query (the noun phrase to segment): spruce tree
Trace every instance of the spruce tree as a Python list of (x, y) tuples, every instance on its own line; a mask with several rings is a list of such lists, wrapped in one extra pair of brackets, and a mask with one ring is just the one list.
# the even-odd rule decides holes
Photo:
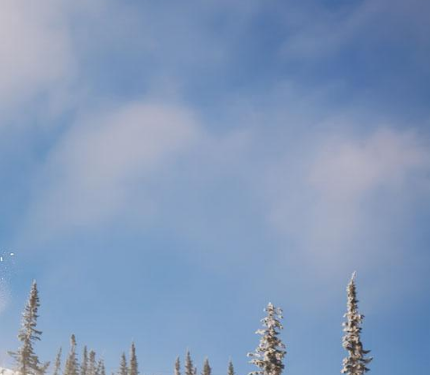
[(127, 364), (126, 356), (125, 353), (122, 353), (121, 358), (120, 366), (119, 375), (128, 375), (129, 371)]
[(61, 371), (61, 363), (62, 349), (61, 346), (56, 357), (54, 369), (53, 375), (60, 375)]
[(191, 358), (190, 352), (191, 351), (187, 350), (186, 355), (184, 367), (185, 369), (185, 375), (195, 375), (195, 370), (192, 359)]
[(203, 369), (201, 375), (211, 375), (212, 370), (210, 366), (208, 358), (205, 358), (203, 366)]
[(179, 356), (176, 358), (174, 370), (174, 375), (181, 375), (180, 364), (180, 360)]
[(347, 319), (343, 324), (345, 334), (343, 338), (343, 347), (348, 352), (348, 356), (343, 361), (343, 366), (341, 373), (352, 375), (362, 375), (369, 370), (366, 366), (374, 359), (370, 357), (366, 358), (366, 355), (371, 351), (363, 349), (360, 336), (362, 330), (361, 326), (364, 316), (358, 312), (358, 302), (355, 281), (356, 273), (354, 272), (347, 287), (347, 313), (343, 316)]
[(96, 375), (97, 369), (96, 354), (94, 350), (90, 350), (89, 354), (88, 367), (88, 375)]
[(8, 352), (14, 358), (16, 371), (21, 375), (44, 375), (49, 365), (49, 362), (42, 364), (39, 360), (38, 356), (35, 354), (33, 346), (36, 341), (40, 341), (41, 331), (36, 329), (38, 314), (38, 309), (40, 306), (37, 285), (36, 281), (33, 281), (29, 298), (22, 316), (22, 322), (18, 337), (21, 344), (20, 348), (15, 352)]
[(266, 308), (267, 316), (261, 320), (264, 328), (256, 331), (256, 334), (261, 335), (260, 342), (254, 353), (250, 353), (247, 355), (254, 358), (249, 362), (255, 365), (261, 370), (251, 372), (250, 375), (280, 375), (284, 368), (283, 360), (286, 354), (285, 346), (279, 338), (280, 330), (284, 328), (279, 320), (283, 318), (282, 313), (282, 309), (274, 307), (270, 302)]
[(235, 372), (232, 360), (230, 358), (228, 366), (228, 375), (236, 375)]
[(130, 367), (129, 371), (130, 375), (139, 375), (137, 358), (136, 354), (136, 350), (134, 342), (132, 342), (130, 350)]
[(82, 375), (88, 375), (88, 371), (89, 363), (87, 346), (84, 346), (83, 353), (82, 364), (81, 362), (80, 373)]
[(68, 357), (66, 361), (64, 372), (64, 375), (79, 375), (79, 366), (76, 353), (76, 339), (74, 334), (72, 334), (70, 341), (70, 351)]
[(106, 371), (104, 361), (103, 359), (100, 359), (98, 362), (96, 373), (96, 375), (106, 375)]

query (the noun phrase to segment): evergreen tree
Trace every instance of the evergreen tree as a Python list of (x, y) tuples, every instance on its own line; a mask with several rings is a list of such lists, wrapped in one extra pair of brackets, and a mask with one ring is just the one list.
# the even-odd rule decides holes
[(122, 353), (120, 365), (119, 375), (128, 375), (129, 371), (127, 364), (126, 357), (125, 353)]
[(180, 364), (180, 360), (179, 355), (176, 359), (175, 363), (174, 374), (175, 375), (181, 375)]
[(366, 358), (366, 355), (371, 351), (364, 350), (361, 342), (360, 335), (362, 330), (361, 325), (364, 316), (358, 312), (358, 303), (355, 282), (356, 273), (354, 272), (347, 287), (347, 313), (343, 316), (347, 319), (343, 324), (345, 334), (343, 338), (343, 347), (348, 353), (348, 357), (344, 358), (341, 373), (352, 375), (361, 375), (370, 370), (365, 366), (371, 362), (373, 358)]
[(72, 334), (70, 341), (70, 346), (71, 346), (69, 354), (65, 364), (64, 375), (79, 375), (79, 366), (76, 353), (76, 339), (74, 334)]
[(88, 353), (87, 346), (84, 346), (83, 352), (83, 356), (80, 370), (80, 374), (83, 375), (88, 375), (89, 361), (88, 357)]
[(18, 336), (19, 341), (22, 343), (17, 352), (8, 352), (14, 358), (16, 371), (21, 375), (44, 375), (49, 365), (49, 362), (41, 364), (38, 357), (34, 352), (33, 346), (36, 341), (40, 341), (40, 337), (42, 332), (36, 329), (38, 314), (38, 309), (40, 305), (36, 281), (33, 282), (29, 298), (22, 316), (22, 321), (20, 330)]
[(267, 316), (261, 320), (264, 328), (256, 331), (256, 334), (261, 335), (260, 342), (254, 353), (250, 353), (247, 355), (254, 358), (250, 362), (261, 369), (257, 371), (251, 372), (250, 375), (280, 375), (284, 368), (283, 359), (286, 355), (285, 346), (278, 336), (283, 327), (280, 321), (283, 318), (282, 313), (282, 309), (274, 307), (270, 302), (266, 308)]
[(228, 375), (236, 375), (235, 372), (232, 360), (230, 358), (228, 366)]
[(94, 350), (90, 350), (89, 354), (88, 367), (88, 375), (96, 375), (97, 369), (96, 354)]
[(139, 375), (137, 358), (136, 354), (136, 350), (134, 342), (132, 342), (130, 350), (130, 365), (129, 374), (132, 375)]
[(104, 361), (103, 359), (100, 359), (98, 362), (96, 373), (96, 375), (106, 375), (106, 371)]
[(191, 351), (187, 350), (186, 355), (184, 369), (185, 367), (185, 375), (195, 375), (195, 370), (192, 359), (191, 358), (190, 352)]
[(210, 366), (208, 358), (205, 358), (203, 366), (202, 374), (200, 375), (211, 375), (211, 372), (212, 370)]
[(56, 357), (54, 369), (53, 375), (60, 375), (61, 371), (61, 363), (62, 349), (61, 346)]

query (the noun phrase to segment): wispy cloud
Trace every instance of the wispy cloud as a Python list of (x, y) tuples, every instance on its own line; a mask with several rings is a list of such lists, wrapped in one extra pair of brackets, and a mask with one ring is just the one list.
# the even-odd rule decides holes
[(55, 236), (56, 232), (68, 232), (69, 228), (99, 226), (106, 222), (126, 208), (133, 204), (133, 193), (136, 188), (140, 195), (145, 188), (145, 180), (153, 173), (184, 151), (199, 138), (199, 126), (192, 113), (180, 107), (135, 102), (108, 109), (84, 116), (66, 133), (49, 156), (38, 186), (34, 203), (30, 209), (32, 224), (37, 223), (37, 232)]
[(23, 0), (11, 1), (7, 0), (2, 2), (0, 16), (0, 53), (2, 57), (0, 61), (0, 96), (2, 113), (21, 104), (39, 94), (45, 94), (54, 88), (63, 85), (72, 74), (74, 62), (68, 25), (63, 8), (62, 2), (50, 1), (36, 4), (30, 1)]
[(374, 264), (378, 264), (385, 259), (388, 249), (376, 249), (382, 244), (397, 247), (395, 243), (398, 239), (390, 238), (397, 230), (401, 230), (411, 206), (416, 207), (430, 195), (430, 155), (428, 144), (412, 131), (397, 131), (382, 127), (378, 127), (369, 134), (363, 135), (342, 132), (327, 134), (302, 145), (300, 153), (287, 154), (283, 162), (272, 169), (268, 181), (271, 220), (281, 233), (291, 237), (306, 258), (312, 263), (334, 268), (353, 262), (357, 266), (361, 264), (367, 266), (366, 257)]

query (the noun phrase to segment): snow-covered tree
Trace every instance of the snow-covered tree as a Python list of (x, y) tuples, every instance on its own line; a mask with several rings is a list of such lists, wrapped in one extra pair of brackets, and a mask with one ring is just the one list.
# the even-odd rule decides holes
[(129, 371), (127, 364), (126, 356), (125, 353), (122, 353), (121, 358), (119, 373), (117, 374), (122, 375), (128, 375)]
[(35, 354), (33, 346), (36, 341), (40, 341), (41, 331), (36, 329), (38, 314), (38, 309), (40, 306), (37, 285), (36, 281), (33, 281), (29, 298), (22, 316), (22, 322), (18, 337), (21, 344), (20, 348), (15, 352), (8, 352), (14, 358), (16, 371), (21, 375), (44, 375), (49, 365), (49, 362), (42, 364), (39, 360), (38, 356)]
[(56, 357), (55, 363), (54, 366), (54, 370), (53, 375), (60, 375), (61, 371), (61, 363), (62, 349), (61, 346)]
[(132, 342), (130, 350), (130, 363), (129, 374), (132, 375), (139, 375), (137, 358), (136, 354), (136, 350), (134, 342)]
[(191, 358), (190, 352), (191, 351), (187, 350), (186, 355), (184, 367), (185, 369), (185, 375), (195, 375), (196, 370), (195, 370), (192, 359)]
[(202, 375), (211, 375), (212, 370), (210, 366), (208, 358), (205, 358), (203, 365)]
[(70, 341), (70, 351), (65, 364), (64, 375), (79, 375), (79, 366), (77, 358), (76, 349), (76, 339), (74, 334), (72, 334)]
[(97, 367), (96, 354), (94, 350), (90, 350), (89, 354), (88, 367), (88, 375), (96, 375), (97, 369)]
[(255, 365), (261, 370), (251, 372), (250, 375), (280, 375), (284, 368), (283, 360), (286, 354), (285, 347), (279, 337), (280, 331), (283, 327), (280, 321), (283, 318), (282, 313), (282, 309), (274, 307), (272, 303), (269, 303), (265, 310), (267, 312), (267, 316), (263, 319), (261, 321), (264, 328), (256, 331), (256, 334), (261, 335), (260, 342), (254, 353), (250, 353), (247, 355), (254, 358), (249, 362)]
[(80, 369), (80, 374), (83, 375), (88, 375), (88, 371), (89, 363), (87, 346), (84, 346), (83, 353), (82, 361)]
[(174, 370), (174, 375), (181, 375), (180, 363), (180, 359), (179, 356), (176, 358)]
[(352, 375), (361, 375), (370, 370), (365, 366), (371, 362), (373, 358), (365, 356), (371, 351), (363, 349), (360, 336), (362, 330), (361, 325), (364, 316), (358, 312), (358, 302), (355, 281), (356, 273), (354, 272), (347, 287), (347, 313), (343, 316), (347, 319), (343, 324), (345, 334), (343, 338), (343, 346), (348, 353), (348, 356), (343, 361), (343, 366), (341, 373)]
[(230, 358), (228, 366), (228, 375), (236, 375), (235, 372), (232, 360)]
[(106, 371), (104, 361), (103, 359), (100, 359), (98, 362), (96, 373), (96, 375), (106, 375)]

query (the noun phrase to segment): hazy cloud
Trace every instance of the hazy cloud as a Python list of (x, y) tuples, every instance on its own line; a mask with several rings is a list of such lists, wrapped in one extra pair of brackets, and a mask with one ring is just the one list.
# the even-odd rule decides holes
[[(430, 194), (430, 153), (427, 145), (414, 131), (396, 131), (385, 128), (378, 128), (368, 135), (336, 134), (322, 136), (319, 140), (302, 144), (302, 150), (293, 156), (286, 157), (282, 163), (271, 170), (269, 180), (269, 199), (271, 203), (270, 216), (272, 222), (281, 232), (290, 237), (311, 261), (315, 263), (323, 261), (325, 265), (337, 266), (352, 259), (356, 259), (356, 266), (364, 260), (359, 256), (375, 250), (375, 245), (385, 241), (392, 244), (392, 239), (383, 237), (399, 228), (410, 206), (416, 206), (422, 199)], [(374, 255), (373, 261), (380, 259), (380, 255)]]
[(39, 182), (35, 203), (31, 209), (32, 223), (43, 223), (42, 232), (66, 231), (74, 227), (89, 227), (102, 224), (130, 205), (133, 197), (129, 195), (138, 188), (139, 194), (145, 191), (145, 179), (186, 149), (199, 138), (199, 127), (192, 113), (182, 108), (165, 105), (147, 104), (143, 102), (135, 102), (82, 117), (64, 136), (50, 155), (42, 178)]

